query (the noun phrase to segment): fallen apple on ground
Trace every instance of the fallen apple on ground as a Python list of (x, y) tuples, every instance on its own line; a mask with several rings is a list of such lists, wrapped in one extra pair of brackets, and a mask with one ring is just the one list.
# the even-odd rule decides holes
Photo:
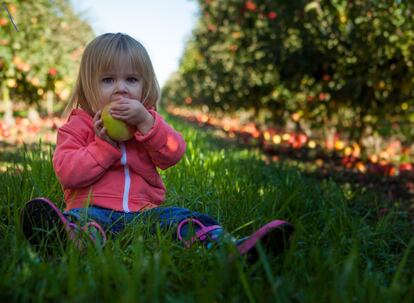
[(112, 139), (116, 141), (127, 141), (133, 137), (136, 129), (133, 125), (128, 124), (121, 120), (113, 118), (110, 113), (110, 108), (111, 110), (112, 103), (107, 103), (104, 107), (101, 114), (103, 124), (106, 129), (108, 136)]

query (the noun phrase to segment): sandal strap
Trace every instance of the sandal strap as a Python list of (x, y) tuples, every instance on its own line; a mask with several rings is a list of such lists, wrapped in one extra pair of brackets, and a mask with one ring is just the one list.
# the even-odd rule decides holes
[[(196, 240), (205, 241), (207, 237), (207, 235), (210, 231), (218, 229), (222, 229), (222, 226), (218, 225), (206, 226), (198, 220), (193, 218), (189, 218), (180, 222), (177, 228), (177, 235), (179, 240), (182, 241), (187, 248), (191, 246)], [(184, 225), (190, 223), (190, 222), (194, 223), (200, 227), (200, 230), (196, 232), (194, 236), (189, 240), (184, 240), (181, 233), (181, 230)]]
[[(94, 221), (91, 221), (87, 223), (82, 227), (82, 229), (84, 232), (88, 232), (88, 228), (90, 227), (94, 227), (98, 231), (102, 238), (104, 244), (106, 241), (107, 240), (105, 231), (102, 229), (101, 225)], [(95, 239), (88, 233), (92, 241), (95, 243)]]

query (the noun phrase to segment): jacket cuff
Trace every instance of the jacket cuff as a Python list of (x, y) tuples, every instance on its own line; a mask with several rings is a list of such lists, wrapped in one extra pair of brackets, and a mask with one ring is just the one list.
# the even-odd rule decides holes
[(136, 131), (134, 136), (137, 141), (143, 143), (149, 151), (157, 151), (167, 143), (167, 133), (166, 124), (159, 114), (153, 110), (149, 110), (150, 114), (154, 117), (155, 122), (151, 129), (144, 135), (138, 130)]
[(95, 135), (95, 141), (89, 145), (87, 149), (90, 154), (97, 162), (101, 166), (106, 169), (110, 167), (115, 161), (119, 160), (122, 156), (122, 152), (104, 140), (99, 137), (100, 136)]

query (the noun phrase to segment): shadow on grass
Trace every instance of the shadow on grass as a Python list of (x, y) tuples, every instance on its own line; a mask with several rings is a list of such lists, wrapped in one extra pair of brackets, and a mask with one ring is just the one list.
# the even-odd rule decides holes
[[(413, 176), (401, 174), (396, 176), (383, 176), (371, 173), (365, 173), (355, 170), (346, 169), (341, 161), (342, 159), (337, 153), (329, 153), (321, 149), (311, 149), (307, 148), (295, 149), (284, 146), (276, 147), (274, 146), (270, 147), (265, 145), (262, 139), (255, 140), (247, 134), (239, 133), (232, 137), (219, 128), (211, 125), (200, 123), (169, 114), (171, 120), (187, 123), (190, 125), (195, 126), (206, 131), (212, 135), (212, 140), (217, 147), (225, 149), (234, 148), (238, 149), (247, 148), (260, 150), (263, 156), (263, 161), (269, 165), (277, 165), (281, 164), (297, 168), (306, 176), (319, 180), (332, 180), (339, 185), (350, 189), (357, 192), (364, 192), (368, 190), (372, 191), (383, 200), (387, 200), (389, 205), (400, 208), (409, 212), (410, 219), (414, 221), (414, 180)], [(240, 165), (246, 165), (245, 161), (241, 161)]]

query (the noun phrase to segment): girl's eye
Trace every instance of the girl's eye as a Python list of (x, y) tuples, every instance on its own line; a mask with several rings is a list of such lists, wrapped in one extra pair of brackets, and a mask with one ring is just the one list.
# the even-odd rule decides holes
[(113, 79), (114, 78), (108, 77), (104, 77), (102, 80), (103, 83), (112, 83)]
[(134, 77), (128, 77), (127, 80), (129, 82), (134, 82), (132, 83), (137, 82), (140, 80), (138, 78)]

